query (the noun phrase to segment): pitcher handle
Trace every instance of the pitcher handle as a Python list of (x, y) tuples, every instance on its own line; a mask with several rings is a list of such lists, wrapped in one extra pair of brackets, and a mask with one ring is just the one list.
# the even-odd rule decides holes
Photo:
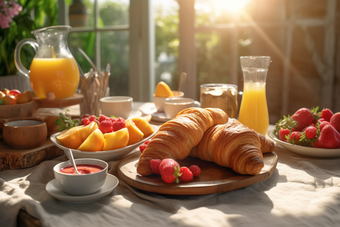
[(24, 45), (28, 44), (32, 46), (36, 53), (38, 50), (38, 44), (35, 39), (27, 38), (20, 41), (19, 42), (16, 46), (14, 54), (15, 65), (19, 72), (26, 76), (26, 77), (30, 77), (29, 76), (30, 71), (24, 67), (21, 61), (20, 56), (21, 49)]

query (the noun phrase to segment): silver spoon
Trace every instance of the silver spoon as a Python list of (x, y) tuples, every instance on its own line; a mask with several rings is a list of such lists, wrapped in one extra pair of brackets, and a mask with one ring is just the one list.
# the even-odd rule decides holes
[(65, 150), (64, 151), (65, 154), (71, 162), (74, 168), (76, 173), (79, 175), (80, 175), (80, 174), (77, 169), (75, 161), (73, 157), (72, 151), (69, 149)]
[(178, 91), (182, 91), (181, 90), (186, 79), (187, 75), (185, 72), (182, 72), (180, 76), (180, 80), (179, 84)]

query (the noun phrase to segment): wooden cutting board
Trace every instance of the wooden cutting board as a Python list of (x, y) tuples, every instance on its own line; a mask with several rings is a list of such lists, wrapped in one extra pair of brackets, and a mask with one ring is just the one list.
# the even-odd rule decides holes
[(48, 138), (44, 143), (44, 144), (36, 148), (28, 149), (12, 149), (6, 145), (5, 145), (3, 141), (0, 141), (0, 171), (14, 169), (19, 169), (31, 167), (40, 163), (45, 160), (49, 160), (55, 158), (64, 154), (63, 150), (55, 146), (52, 141)]
[(201, 173), (199, 177), (195, 177), (192, 181), (188, 182), (174, 183), (170, 184), (164, 183), (159, 175), (152, 175), (143, 177), (136, 172), (136, 167), (140, 156), (140, 152), (134, 152), (126, 157), (119, 163), (118, 172), (119, 177), (131, 186), (146, 191), (163, 194), (178, 195), (197, 195), (210, 194), (224, 192), (233, 190), (251, 185), (267, 179), (272, 175), (276, 168), (278, 157), (275, 152), (269, 153), (264, 155), (264, 161), (265, 165), (259, 175), (254, 176), (248, 175), (241, 175), (236, 173), (231, 169), (219, 166), (214, 163), (203, 161), (199, 159), (188, 157), (185, 159), (177, 162), (182, 166), (198, 165), (201, 169)]

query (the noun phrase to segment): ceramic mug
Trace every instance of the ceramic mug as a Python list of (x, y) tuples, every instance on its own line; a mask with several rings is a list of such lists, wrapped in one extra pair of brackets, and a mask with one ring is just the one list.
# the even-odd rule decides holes
[(132, 109), (133, 102), (133, 98), (128, 96), (110, 96), (108, 97), (104, 97), (100, 99), (100, 105), (102, 114), (106, 116), (111, 117), (112, 115), (116, 117), (121, 117), (125, 119), (126, 119), (130, 116)]

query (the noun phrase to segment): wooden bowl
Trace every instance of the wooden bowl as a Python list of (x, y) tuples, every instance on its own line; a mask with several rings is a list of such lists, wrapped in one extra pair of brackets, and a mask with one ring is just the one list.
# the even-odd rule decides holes
[(0, 105), (0, 118), (6, 119), (5, 118), (24, 117), (30, 117), (34, 111), (37, 107), (35, 101), (31, 101), (26, 103), (21, 104), (9, 105)]
[(47, 128), (46, 123), (38, 120), (26, 119), (28, 120), (21, 120), (6, 122), (3, 129), (3, 138), (6, 144), (13, 148), (24, 149), (39, 147), (41, 145), (42, 145), (47, 138)]

